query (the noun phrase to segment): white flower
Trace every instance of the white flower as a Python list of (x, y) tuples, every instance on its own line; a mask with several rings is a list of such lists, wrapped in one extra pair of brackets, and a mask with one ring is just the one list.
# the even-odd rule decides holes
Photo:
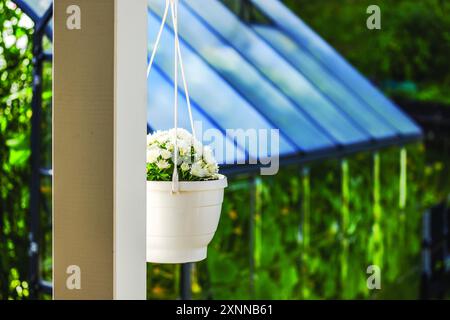
[(169, 138), (167, 131), (158, 131), (153, 134), (148, 136), (147, 139), (147, 145), (149, 146), (153, 144), (164, 144)]
[[(176, 156), (177, 160), (176, 165), (187, 175), (187, 179), (191, 179), (192, 177), (201, 178), (200, 180), (204, 180), (217, 179), (219, 169), (212, 150), (210, 147), (205, 147), (190, 133), (186, 129), (179, 128), (175, 132), (175, 128), (167, 131), (159, 131), (147, 136), (147, 163), (155, 164), (159, 170), (164, 170), (174, 165)], [(175, 143), (177, 146), (177, 154), (174, 153)]]
[(216, 164), (206, 164), (205, 168), (209, 176), (212, 176), (218, 173), (218, 165)]
[(148, 135), (147, 138), (147, 146), (151, 146), (151, 145), (155, 144), (156, 140), (156, 136), (152, 135)]
[(204, 161), (208, 164), (216, 164), (216, 161), (213, 155), (212, 149), (208, 146), (205, 146), (203, 149), (203, 157)]
[(162, 158), (166, 160), (171, 158), (172, 157), (172, 153), (169, 151), (165, 149), (162, 149), (160, 153), (162, 157)]
[(194, 148), (194, 152), (197, 154), (202, 154), (203, 151), (201, 150), (203, 149), (202, 145), (199, 141), (195, 140), (193, 143)]
[(160, 150), (158, 148), (154, 147), (153, 147), (147, 150), (147, 163), (155, 163), (160, 155)]
[[(181, 139), (177, 139), (177, 146), (178, 154), (183, 155), (181, 156), (187, 155), (190, 149), (190, 143), (187, 141)], [(175, 139), (172, 139), (172, 137), (166, 145), (167, 149), (171, 151), (174, 151), (175, 149)]]
[(191, 146), (189, 142), (190, 141), (183, 140), (179, 140), (177, 141), (178, 145), (179, 154), (183, 156), (189, 154)]
[(157, 167), (162, 170), (169, 168), (170, 166), (169, 162), (168, 162), (165, 160), (160, 160), (156, 162)]
[(201, 161), (198, 161), (193, 164), (190, 171), (192, 175), (197, 177), (202, 178), (206, 176), (207, 176), (207, 170), (204, 169)]
[[(192, 135), (186, 130), (182, 128), (177, 128), (177, 130), (176, 135), (178, 139), (186, 140), (192, 139)], [(173, 137), (175, 136), (175, 129), (171, 129), (169, 132), (169, 135)]]
[(183, 164), (182, 162), (181, 169), (183, 171), (189, 171), (190, 167), (188, 163), (184, 162)]

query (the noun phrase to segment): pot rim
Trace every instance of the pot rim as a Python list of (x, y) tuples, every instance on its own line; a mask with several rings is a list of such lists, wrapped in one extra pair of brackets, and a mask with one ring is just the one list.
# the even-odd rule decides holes
[[(222, 189), (226, 188), (228, 185), (227, 181), (227, 177), (219, 173), (219, 179), (215, 180), (199, 181), (179, 181), (179, 189), (181, 192), (186, 191), (202, 191)], [(172, 181), (147, 181), (147, 191), (166, 191), (170, 192), (172, 189)]]

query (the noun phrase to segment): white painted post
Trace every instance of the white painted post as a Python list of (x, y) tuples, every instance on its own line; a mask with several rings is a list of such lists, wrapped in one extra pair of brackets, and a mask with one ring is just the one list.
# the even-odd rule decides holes
[(146, 294), (146, 186), (146, 172), (147, 90), (146, 70), (147, 66), (147, 0), (116, 0), (116, 74), (115, 137), (115, 249), (114, 299), (146, 299)]
[(54, 4), (54, 66), (53, 159), (53, 245), (54, 299), (146, 299), (146, 182), (145, 169), (146, 153), (146, 109), (147, 21), (147, 0), (56, 0)]

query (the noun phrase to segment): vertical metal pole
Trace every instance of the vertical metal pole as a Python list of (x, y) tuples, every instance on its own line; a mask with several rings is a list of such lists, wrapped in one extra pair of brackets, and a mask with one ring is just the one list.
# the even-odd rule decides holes
[(380, 178), (380, 155), (377, 151), (373, 156), (373, 217), (374, 223), (372, 229), (372, 263), (382, 268), (383, 267), (384, 247), (383, 230), (381, 225), (382, 221), (381, 191)]
[(30, 195), (30, 220), (29, 243), (29, 277), (30, 299), (36, 299), (39, 288), (39, 229), (40, 207), (40, 152), (41, 122), (43, 74), (43, 64), (45, 57), (42, 45), (45, 29), (53, 14), (53, 6), (51, 5), (40, 21), (36, 23), (33, 39), (33, 78), (32, 87), (33, 85), (31, 107), (32, 111), (31, 126), (31, 172)]
[(191, 271), (192, 265), (191, 263), (181, 264), (181, 271), (180, 292), (180, 296), (181, 300), (191, 300), (192, 298), (192, 292), (191, 287), (192, 289), (191, 280)]
[(36, 300), (39, 283), (38, 271), (39, 269), (39, 247), (38, 243), (39, 235), (40, 188), (40, 131), (41, 115), (42, 93), (42, 70), (43, 66), (42, 55), (42, 33), (36, 29), (33, 40), (33, 62), (34, 66), (33, 75), (33, 93), (31, 106), (32, 110), (31, 127), (31, 174), (30, 197), (30, 213), (29, 250), (30, 268), (29, 272), (30, 298)]
[(405, 147), (403, 147), (400, 151), (400, 170), (399, 191), (399, 209), (404, 210), (406, 206), (407, 196), (407, 151)]
[(309, 299), (308, 276), (308, 271), (306, 263), (307, 263), (309, 255), (310, 239), (310, 218), (311, 214), (310, 205), (311, 201), (310, 178), (310, 169), (306, 167), (302, 169), (301, 174), (303, 194), (303, 198), (301, 202), (301, 208), (300, 208), (302, 215), (300, 227), (299, 232), (299, 239), (302, 243), (302, 251), (300, 259), (301, 277), (301, 290), (300, 294), (302, 299)]
[(430, 299), (430, 286), (432, 277), (431, 256), (432, 239), (431, 236), (431, 213), (427, 210), (422, 217), (422, 271), (421, 278), (420, 295), (420, 299)]
[(450, 223), (449, 219), (449, 215), (450, 209), (444, 205), (442, 213), (443, 217), (443, 231), (442, 229), (443, 237), (442, 259), (442, 260), (445, 266), (444, 268), (447, 273), (450, 271), (450, 267), (449, 264), (450, 260), (449, 249), (450, 246), (449, 239), (450, 232), (449, 227)]
[(254, 284), (255, 272), (255, 259), (254, 254), (255, 248), (254, 233), (255, 226), (256, 202), (256, 177), (251, 175), (249, 184), (250, 186), (250, 197), (249, 232), (249, 269), (250, 279), (249, 288), (250, 298), (255, 298), (255, 288)]
[(262, 246), (262, 232), (263, 234), (262, 225), (262, 185), (262, 181), (260, 177), (255, 177), (255, 199), (254, 230), (254, 254), (255, 268), (256, 272), (261, 266)]
[(407, 202), (407, 151), (404, 146), (400, 151), (400, 166), (399, 189), (399, 220), (400, 224), (398, 232), (399, 245), (405, 244), (406, 238), (406, 214), (405, 210)]
[(248, 0), (242, 0), (237, 2), (239, 2), (239, 16), (243, 21), (248, 22), (248, 23), (252, 21), (254, 16), (253, 15), (253, 4)]
[(341, 252), (340, 257), (341, 271), (340, 269), (341, 286), (343, 295), (345, 298), (345, 285), (348, 277), (349, 249), (349, 241), (347, 232), (349, 227), (350, 219), (350, 214), (349, 203), (350, 199), (349, 180), (349, 165), (347, 160), (343, 159), (341, 162), (341, 219), (342, 241)]

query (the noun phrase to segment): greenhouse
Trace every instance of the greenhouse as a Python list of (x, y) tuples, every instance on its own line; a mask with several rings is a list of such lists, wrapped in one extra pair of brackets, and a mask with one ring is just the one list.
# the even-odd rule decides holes
[[(147, 264), (147, 298), (153, 299), (304, 299), (416, 298), (420, 283), (418, 274), (402, 274), (402, 270), (420, 266), (422, 213), (438, 200), (427, 187), (414, 184), (417, 179), (439, 179), (439, 168), (425, 177), (422, 172), (426, 166), (423, 156), (423, 132), (420, 126), (347, 61), (280, 0), (221, 1), (180, 0), (178, 12), (180, 41), (193, 115), (201, 130), (215, 132), (224, 141), (223, 150), (214, 150), (222, 172), (229, 177), (219, 228), (208, 250), (208, 259), (195, 264)], [(31, 185), (29, 198), (28, 247), (24, 248), (29, 257), (26, 279), (30, 298), (49, 298), (52, 291), (52, 264), (51, 213), (52, 183), (51, 125), (53, 8), (51, 0), (13, 0), (17, 7), (33, 21), (33, 72), (31, 132)], [(173, 22), (168, 18), (148, 81), (147, 132), (173, 128), (171, 108), (174, 104), (173, 44), (175, 36)], [(279, 131), (279, 146), (270, 143), (264, 155), (248, 141), (235, 139), (229, 132), (253, 130)], [(150, 60), (164, 15), (164, 1), (148, 0), (148, 60)], [(365, 282), (371, 264), (383, 269), (383, 291), (370, 291)], [(274, 156), (278, 147), (280, 168), (275, 176), (258, 175), (265, 157)], [(180, 98), (179, 113), (180, 127), (190, 128), (187, 100)], [(180, 96), (186, 98), (186, 92), (181, 83), (177, 88)], [(211, 143), (211, 137), (203, 136), (203, 144)]]

